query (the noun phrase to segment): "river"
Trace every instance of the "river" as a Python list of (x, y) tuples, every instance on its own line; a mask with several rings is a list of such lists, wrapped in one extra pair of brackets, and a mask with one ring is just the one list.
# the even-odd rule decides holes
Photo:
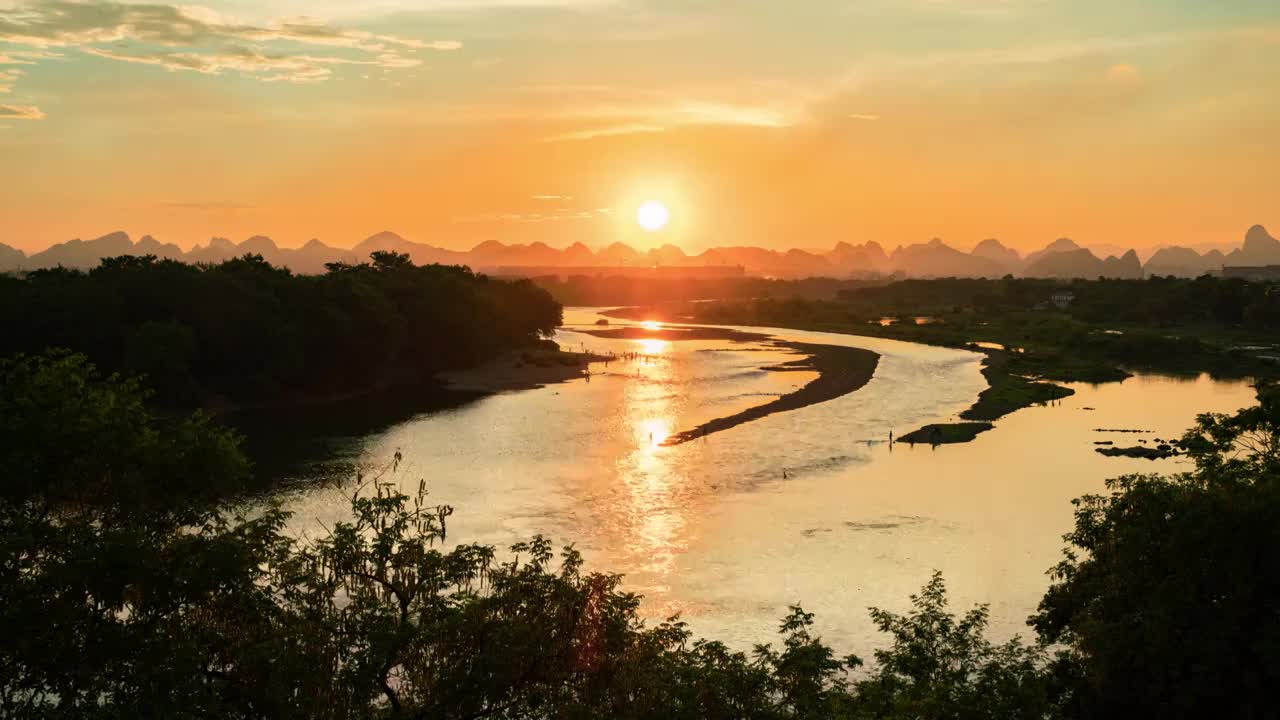
[[(1104, 479), (1130, 472), (1176, 472), (1184, 461), (1107, 458), (1094, 452), (1094, 440), (1113, 440), (1120, 445), (1178, 436), (1200, 412), (1230, 412), (1253, 403), (1253, 390), (1246, 383), (1140, 376), (1101, 386), (1073, 385), (1076, 394), (1056, 404), (1017, 411), (969, 444), (932, 448), (886, 443), (890, 429), (898, 435), (928, 423), (951, 420), (985, 388), (977, 353), (867, 337), (778, 329), (742, 328), (788, 340), (866, 348), (882, 355), (873, 379), (862, 389), (832, 401), (774, 415), (681, 445), (661, 446), (666, 435), (765, 402), (812, 379), (811, 372), (769, 373), (759, 368), (796, 357), (765, 343), (599, 339), (576, 331), (600, 317), (592, 310), (569, 309), (557, 340), (568, 349), (640, 353), (641, 359), (593, 366), (591, 379), (484, 397), (408, 417), (376, 431), (329, 439), (326, 454), (376, 473), (399, 451), (404, 460), (392, 476), (410, 493), (425, 478), (433, 500), (455, 506), (449, 541), (507, 545), (539, 533), (582, 550), (590, 568), (625, 573), (627, 587), (644, 595), (643, 612), (652, 619), (680, 613), (696, 633), (741, 648), (770, 640), (791, 602), (817, 614), (817, 630), (839, 652), (866, 655), (885, 642), (867, 616), (871, 605), (902, 612), (935, 568), (945, 573), (955, 610), (989, 602), (993, 639), (1031, 634), (1025, 623), (1048, 583), (1046, 572), (1061, 557), (1061, 535), (1072, 527), (1072, 497), (1104, 490)], [(294, 488), (283, 497), (297, 531), (313, 533), (348, 515), (341, 493), (320, 482), (336, 465), (312, 462), (284, 472)], [(1094, 428), (1143, 428), (1150, 434), (1107, 434)]]

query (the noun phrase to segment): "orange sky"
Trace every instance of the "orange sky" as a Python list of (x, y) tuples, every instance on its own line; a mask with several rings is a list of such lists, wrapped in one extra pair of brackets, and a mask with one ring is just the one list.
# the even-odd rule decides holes
[[(355, 13), (349, 3), (218, 1), (207, 7), (0, 0), (0, 242), (30, 251), (73, 237), (92, 237), (120, 229), (189, 247), (210, 237), (268, 234), (287, 247), (315, 238), (346, 247), (383, 228), (444, 247), (463, 248), (485, 241), (607, 244), (619, 240), (644, 248), (671, 241), (693, 251), (720, 244), (826, 248), (840, 240), (895, 245), (940, 237), (961, 248), (991, 236), (1026, 251), (1065, 234), (1083, 243), (1134, 246), (1236, 242), (1251, 223), (1280, 225), (1276, 170), (1280, 144), (1280, 5), (1249, 0), (1227, 3), (1064, 0), (819, 0), (809, 3), (684, 3), (673, 0), (390, 0)], [(644, 233), (634, 225), (634, 208), (651, 198), (669, 205), (673, 222), (660, 233)]]

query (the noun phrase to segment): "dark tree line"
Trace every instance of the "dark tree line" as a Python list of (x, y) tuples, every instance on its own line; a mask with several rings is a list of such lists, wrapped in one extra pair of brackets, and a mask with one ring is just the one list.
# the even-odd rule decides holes
[(1280, 285), (1205, 275), (1194, 279), (1155, 277), (1143, 280), (1110, 279), (1063, 281), (1025, 278), (905, 280), (884, 285), (840, 290), (839, 298), (852, 307), (876, 312), (945, 313), (971, 311), (990, 313), (1008, 313), (1048, 306), (1054, 293), (1070, 291), (1075, 297), (1061, 312), (1080, 322), (1143, 326), (1155, 328), (1200, 325), (1272, 331), (1280, 326)]
[(58, 268), (0, 277), (0, 355), (61, 347), (84, 353), (105, 369), (145, 377), (162, 405), (189, 406), (215, 403), (254, 404), (356, 393), (402, 383), (422, 382), (439, 370), (469, 366), (505, 350), (533, 343), (552, 332), (561, 320), (561, 307), (545, 292), (525, 281), (508, 282), (491, 279), (462, 267), (412, 265), (407, 255), (377, 252), (368, 264), (332, 264), (324, 275), (297, 275), (250, 255), (209, 266), (131, 256), (104, 259), (99, 267), (87, 272)]

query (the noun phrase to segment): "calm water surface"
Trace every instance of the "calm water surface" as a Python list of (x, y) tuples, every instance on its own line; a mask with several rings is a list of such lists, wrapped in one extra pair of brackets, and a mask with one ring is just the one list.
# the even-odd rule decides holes
[[(450, 540), (505, 545), (541, 533), (561, 543), (575, 543), (594, 568), (625, 573), (628, 587), (645, 595), (644, 612), (655, 619), (679, 612), (695, 631), (742, 647), (772, 638), (779, 619), (795, 601), (817, 615), (819, 632), (840, 651), (866, 653), (883, 642), (866, 615), (870, 605), (903, 611), (934, 568), (945, 572), (955, 608), (990, 602), (994, 636), (1029, 635), (1025, 619), (1039, 601), (1072, 520), (1070, 498), (1102, 490), (1105, 478), (1133, 472), (1176, 471), (1180, 462), (1103, 457), (1093, 452), (1095, 439), (1133, 445), (1138, 438), (1175, 437), (1205, 411), (1230, 412), (1254, 402), (1247, 384), (1145, 377), (1101, 386), (1076, 385), (1076, 394), (1055, 405), (1019, 410), (970, 444), (940, 447), (887, 445), (887, 435), (954, 418), (985, 388), (977, 353), (866, 337), (778, 329), (765, 330), (778, 338), (867, 348), (883, 355), (873, 380), (861, 390), (833, 401), (751, 422), (680, 446), (661, 447), (665, 435), (764, 402), (811, 380), (811, 373), (769, 373), (758, 368), (795, 357), (768, 344), (715, 341), (602, 340), (577, 331), (600, 317), (589, 310), (569, 310), (557, 340), (570, 349), (641, 353), (644, 359), (593, 366), (592, 378), (535, 390), (500, 394), (409, 419), (372, 434), (334, 442), (332, 454), (373, 470), (386, 465), (398, 449), (405, 459), (394, 476), (409, 493), (425, 478), (435, 501), (455, 505)], [(348, 505), (336, 491), (313, 486), (287, 497), (297, 531), (314, 532), (347, 515)], [(1100, 434), (1093, 428), (1144, 428), (1150, 435)], [(297, 479), (312, 480), (326, 472), (324, 464), (296, 470)]]

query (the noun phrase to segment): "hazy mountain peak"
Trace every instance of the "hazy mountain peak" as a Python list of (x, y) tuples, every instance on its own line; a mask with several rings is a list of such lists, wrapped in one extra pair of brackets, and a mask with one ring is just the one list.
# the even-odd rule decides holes
[(1003, 245), (998, 239), (988, 238), (979, 242), (971, 252), (972, 255), (986, 258), (1005, 265), (1013, 265), (1022, 260), (1018, 252)]
[(208, 247), (213, 248), (231, 250), (235, 248), (235, 245), (227, 237), (211, 237)]
[(327, 250), (331, 248), (317, 238), (312, 238), (302, 246), (302, 249), (307, 250)]
[(364, 243), (390, 243), (397, 244), (406, 242), (405, 238), (392, 231), (383, 230), (365, 239)]
[(491, 239), (482, 242), (476, 245), (472, 248), (471, 252), (476, 253), (489, 253), (498, 252), (507, 248), (503, 243)]
[(22, 263), (26, 258), (26, 254), (22, 251), (0, 242), (0, 272), (10, 267), (15, 267)]
[(129, 235), (123, 231), (116, 231), (105, 235), (88, 242), (106, 244), (120, 244), (125, 243), (132, 244)]
[(266, 236), (256, 235), (246, 239), (246, 240), (239, 244), (238, 249), (244, 252), (247, 252), (260, 254), (274, 252), (279, 249), (273, 240)]
[(1247, 232), (1245, 236), (1243, 248), (1246, 252), (1256, 249), (1271, 249), (1280, 244), (1280, 241), (1270, 235), (1263, 225), (1253, 225)]
[(598, 257), (604, 262), (601, 264), (624, 264), (628, 262), (633, 262), (639, 259), (640, 255), (635, 249), (624, 243), (620, 242), (614, 242), (598, 253)]
[(1050, 252), (1067, 252), (1082, 249), (1077, 243), (1071, 239), (1066, 237), (1062, 237), (1055, 240), (1045, 247), (1045, 251)]

